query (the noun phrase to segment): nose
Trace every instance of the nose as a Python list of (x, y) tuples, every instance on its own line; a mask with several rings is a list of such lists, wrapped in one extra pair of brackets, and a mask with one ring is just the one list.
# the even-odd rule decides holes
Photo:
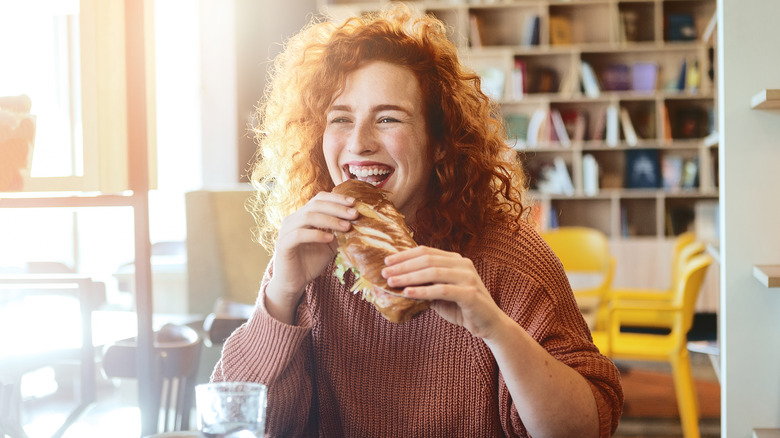
[(377, 139), (373, 127), (370, 123), (358, 123), (349, 136), (347, 147), (348, 151), (356, 155), (365, 155), (370, 154), (376, 151), (378, 147)]

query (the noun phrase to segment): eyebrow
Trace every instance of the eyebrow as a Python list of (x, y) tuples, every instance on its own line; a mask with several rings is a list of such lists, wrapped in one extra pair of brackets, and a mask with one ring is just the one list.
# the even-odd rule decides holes
[[(380, 104), (372, 107), (372, 112), (391, 111), (400, 111), (405, 113), (410, 114), (409, 110), (402, 106), (393, 104)], [(333, 105), (329, 111), (340, 111), (351, 112), (352, 110), (349, 105)]]

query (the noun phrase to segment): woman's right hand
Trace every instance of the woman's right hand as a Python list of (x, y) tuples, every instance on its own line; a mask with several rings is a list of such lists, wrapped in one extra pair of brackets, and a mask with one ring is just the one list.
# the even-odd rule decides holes
[(275, 247), (273, 275), (266, 289), (265, 305), (270, 315), (283, 322), (290, 324), (294, 322), (296, 309), (307, 284), (320, 275), (336, 253), (337, 247), (334, 231), (347, 232), (351, 227), (350, 221), (357, 218), (358, 214), (354, 207), (355, 198), (327, 192), (321, 192), (316, 195), (300, 209), (283, 219)]

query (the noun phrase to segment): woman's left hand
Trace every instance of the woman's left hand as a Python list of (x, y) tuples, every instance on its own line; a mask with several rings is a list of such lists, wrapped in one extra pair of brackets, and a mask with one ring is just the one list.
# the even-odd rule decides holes
[(465, 327), (476, 337), (489, 338), (498, 328), (498, 323), (505, 314), (498, 307), (483, 283), (471, 260), (457, 253), (440, 250), (424, 246), (420, 246), (389, 256), (385, 260), (386, 267), (381, 271), (390, 286), (404, 288), (404, 295), (410, 298), (433, 300), (432, 308), (447, 321)]

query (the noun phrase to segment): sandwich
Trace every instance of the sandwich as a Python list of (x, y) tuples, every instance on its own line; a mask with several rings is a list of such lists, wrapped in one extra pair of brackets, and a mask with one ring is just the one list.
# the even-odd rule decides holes
[(405, 322), (430, 307), (430, 301), (406, 298), (402, 294), (402, 289), (390, 287), (381, 274), (386, 256), (417, 246), (401, 214), (387, 197), (387, 192), (366, 182), (353, 179), (344, 182), (335, 187), (333, 192), (350, 196), (356, 199), (355, 207), (360, 215), (352, 223), (350, 230), (344, 233), (336, 232), (338, 247), (335, 274), (344, 285), (344, 276), (349, 270), (354, 276), (355, 280), (351, 290), (355, 293), (361, 292), (363, 299), (370, 303), (388, 320), (395, 323)]

